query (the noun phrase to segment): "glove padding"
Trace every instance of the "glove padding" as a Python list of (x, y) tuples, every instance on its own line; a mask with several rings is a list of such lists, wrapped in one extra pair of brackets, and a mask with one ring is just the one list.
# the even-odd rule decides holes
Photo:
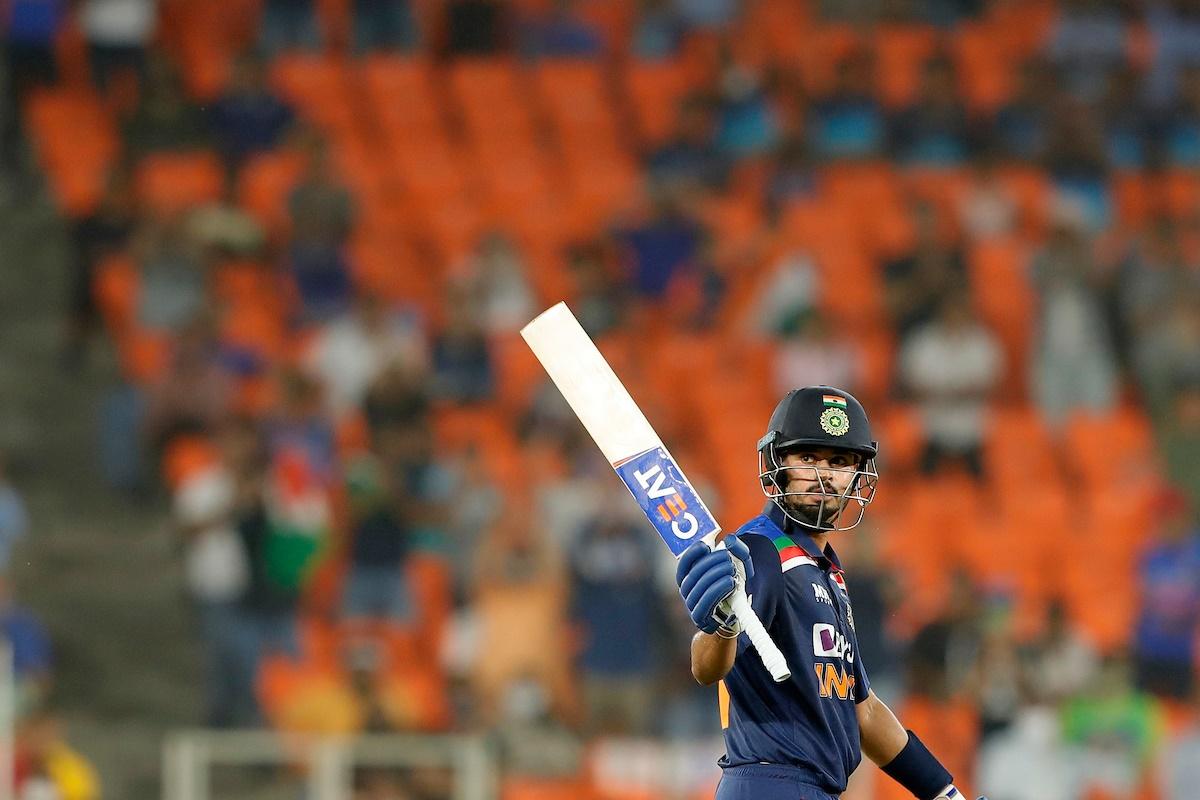
[(741, 632), (741, 624), (732, 613), (729, 600), (738, 586), (744, 586), (747, 579), (753, 576), (753, 567), (747, 545), (735, 536), (729, 536), (723, 542), (724, 547), (714, 550), (702, 541), (694, 543), (681, 554), (677, 566), (676, 580), (690, 616), (696, 626), (702, 631), (710, 634), (720, 631), (731, 636)]

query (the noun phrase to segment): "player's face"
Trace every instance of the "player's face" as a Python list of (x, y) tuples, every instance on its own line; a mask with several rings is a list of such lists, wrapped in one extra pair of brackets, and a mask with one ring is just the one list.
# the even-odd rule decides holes
[(859, 457), (852, 453), (830, 448), (811, 448), (788, 452), (781, 457), (781, 464), (786, 468), (781, 476), (786, 478), (783, 490), (792, 495), (785, 498), (789, 506), (798, 515), (812, 523), (829, 522), (836, 518), (842, 507), (844, 497), (854, 479), (858, 467)]

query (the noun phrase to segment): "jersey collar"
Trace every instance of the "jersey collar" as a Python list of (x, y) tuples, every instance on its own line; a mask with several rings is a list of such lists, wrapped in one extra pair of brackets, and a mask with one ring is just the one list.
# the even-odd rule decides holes
[(822, 568), (828, 568), (839, 573), (843, 571), (836, 553), (830, 544), (826, 544), (824, 551), (820, 550), (815, 542), (805, 529), (787, 517), (779, 507), (772, 501), (768, 501), (764, 513), (778, 529), (788, 537), (810, 557), (817, 561)]

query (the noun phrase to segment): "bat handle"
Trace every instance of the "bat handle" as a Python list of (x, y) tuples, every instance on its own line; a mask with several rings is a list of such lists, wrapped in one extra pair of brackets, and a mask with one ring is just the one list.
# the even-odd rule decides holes
[(787, 681), (791, 674), (785, 657), (775, 644), (752, 608), (743, 586), (739, 585), (730, 599), (733, 611), (760, 657), (764, 666), (771, 675), (775, 682)]

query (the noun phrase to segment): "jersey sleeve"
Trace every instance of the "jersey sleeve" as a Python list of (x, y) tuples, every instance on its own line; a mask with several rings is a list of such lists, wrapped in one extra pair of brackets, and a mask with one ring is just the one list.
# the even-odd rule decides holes
[(770, 629), (776, 616), (782, 591), (782, 571), (777, 549), (772, 541), (764, 535), (750, 532), (738, 534), (749, 549), (754, 570), (754, 575), (748, 579), (746, 588), (753, 609), (765, 628)]

